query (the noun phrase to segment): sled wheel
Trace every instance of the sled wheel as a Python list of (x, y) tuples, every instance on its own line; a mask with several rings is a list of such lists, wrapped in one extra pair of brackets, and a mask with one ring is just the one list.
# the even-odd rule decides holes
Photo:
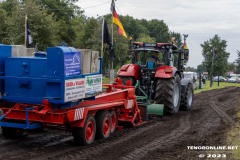
[(113, 133), (116, 129), (117, 123), (117, 119), (115, 111), (111, 111), (110, 113), (111, 117), (111, 125), (112, 123), (111, 129), (111, 133)]
[(107, 111), (103, 111), (99, 112), (96, 116), (96, 125), (97, 123), (96, 130), (96, 137), (99, 139), (104, 139), (109, 137), (110, 135), (112, 126), (111, 121), (111, 117), (109, 112)]
[(73, 130), (74, 143), (78, 145), (86, 145), (90, 144), (94, 141), (96, 132), (96, 123), (94, 117), (92, 115), (88, 115), (83, 128), (81, 128), (75, 127)]

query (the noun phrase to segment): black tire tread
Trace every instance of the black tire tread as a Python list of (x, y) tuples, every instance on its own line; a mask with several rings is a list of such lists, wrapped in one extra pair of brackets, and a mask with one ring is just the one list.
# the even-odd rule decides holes
[[(111, 130), (110, 130), (109, 135), (105, 136), (104, 136), (103, 132), (102, 128), (103, 130), (103, 122), (106, 116), (109, 116), (110, 121), (111, 119), (110, 114), (108, 111), (99, 111), (101, 112), (97, 113), (96, 118), (96, 137), (97, 139), (101, 139), (108, 138), (110, 136)], [(110, 122), (110, 127), (111, 129), (111, 121)]]
[[(177, 113), (179, 108), (179, 106), (177, 110), (174, 110), (173, 101), (173, 88), (175, 83), (178, 83), (180, 87), (180, 78), (177, 74), (174, 79), (174, 77), (169, 79), (159, 78), (157, 80), (155, 92), (155, 102), (158, 104), (164, 104), (164, 112), (167, 113), (174, 114), (172, 113)], [(180, 100), (181, 98), (179, 94), (179, 103), (178, 107), (180, 104)]]
[(189, 83), (187, 87), (186, 92), (184, 96), (184, 101), (182, 106), (181, 107), (182, 109), (188, 111), (189, 109), (190, 111), (192, 107), (192, 103), (189, 107), (188, 102), (188, 98), (187, 100), (188, 95), (192, 89), (192, 93), (193, 95), (192, 96), (194, 97), (193, 84), (191, 83)]
[(114, 130), (111, 130), (111, 133), (114, 133), (116, 129), (117, 123), (117, 117), (115, 111), (111, 111), (110, 113), (111, 117), (113, 114), (115, 116), (116, 124)]
[(93, 116), (89, 114), (87, 117), (83, 128), (81, 128), (77, 127), (73, 128), (73, 132), (74, 142), (76, 145), (86, 145), (90, 144), (94, 141), (94, 137), (93, 140), (89, 142), (86, 140), (85, 133), (86, 123), (87, 125), (88, 121), (92, 119), (95, 123), (95, 133), (93, 134), (96, 134), (96, 124), (95, 120)]

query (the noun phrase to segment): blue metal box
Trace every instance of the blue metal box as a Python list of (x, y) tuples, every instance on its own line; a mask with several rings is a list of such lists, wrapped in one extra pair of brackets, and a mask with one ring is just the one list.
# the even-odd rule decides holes
[[(48, 99), (51, 103), (60, 104), (64, 104), (73, 100), (76, 100), (77, 98), (71, 97), (66, 100), (66, 85), (71, 85), (74, 81), (74, 85), (79, 85), (79, 88), (83, 86), (85, 82), (81, 74), (81, 57), (80, 53), (75, 49), (71, 47), (52, 47), (47, 49), (47, 56), (33, 57), (10, 57), (5, 60), (5, 92), (2, 99), (13, 102), (28, 103), (40, 103), (44, 99)], [(78, 98), (84, 97), (83, 95)]]
[[(0, 76), (4, 76), (5, 74), (5, 60), (7, 57), (11, 57), (12, 47), (12, 46), (0, 44)], [(1, 93), (4, 92), (4, 81), (1, 77), (0, 82), (0, 91)]]

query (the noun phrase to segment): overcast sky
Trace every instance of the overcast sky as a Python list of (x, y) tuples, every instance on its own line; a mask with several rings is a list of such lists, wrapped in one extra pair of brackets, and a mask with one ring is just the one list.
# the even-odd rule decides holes
[[(218, 34), (222, 39), (227, 41), (227, 50), (230, 54), (229, 62), (233, 62), (237, 57), (237, 50), (240, 50), (240, 0), (147, 0), (116, 0), (117, 11), (119, 15), (128, 15), (138, 19), (142, 19), (143, 18), (148, 20), (152, 19), (156, 19), (163, 20), (168, 25), (170, 30), (183, 34), (188, 34), (189, 36), (187, 40), (190, 53), (190, 59), (187, 66), (195, 67), (201, 63), (203, 59), (202, 54), (202, 50), (200, 44)], [(85, 10), (85, 15), (89, 17), (95, 17), (111, 13), (110, 12), (110, 8), (111, 0), (78, 0), (77, 5)]]

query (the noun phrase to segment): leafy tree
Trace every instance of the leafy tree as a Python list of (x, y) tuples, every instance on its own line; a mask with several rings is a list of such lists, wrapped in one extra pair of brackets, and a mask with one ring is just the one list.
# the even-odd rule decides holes
[(125, 30), (126, 31), (128, 36), (132, 36), (134, 41), (140, 38), (140, 34), (149, 34), (147, 33), (148, 31), (146, 27), (142, 25), (141, 21), (137, 19), (134, 19), (133, 17), (126, 15), (128, 16), (120, 16), (121, 21)]
[(0, 8), (0, 23), (1, 21), (0, 30), (0, 43), (5, 42), (6, 44), (6, 41), (9, 41), (7, 35), (6, 28), (7, 30), (6, 18), (7, 20), (7, 12), (5, 10)]
[[(101, 22), (96, 19), (92, 18), (88, 18), (85, 25), (84, 30), (84, 32), (82, 36), (82, 40), (83, 46), (86, 46), (83, 48), (90, 48), (98, 42), (93, 41), (92, 39), (94, 35), (95, 32), (99, 30), (99, 32), (102, 28), (101, 27)], [(101, 34), (96, 35), (94, 36), (99, 36), (100, 41), (101, 39)]]
[(155, 38), (151, 38), (148, 34), (139, 34), (139, 39), (138, 37), (137, 41), (142, 42), (155, 43), (156, 43), (156, 42)]
[(73, 42), (72, 43), (73, 46), (77, 48), (85, 48), (84, 44), (84, 40), (83, 37), (85, 32), (85, 28), (86, 20), (84, 17), (80, 16), (76, 17), (71, 20), (70, 26), (71, 25), (73, 30), (75, 33), (75, 37), (72, 37)]
[(228, 71), (236, 72), (235, 71), (236, 67), (234, 63), (228, 63)]
[(74, 44), (75, 40), (80, 35), (77, 35), (76, 28), (75, 26), (71, 25), (72, 24), (76, 22), (74, 19), (77, 18), (84, 18), (86, 17), (82, 14), (84, 13), (80, 8), (79, 6), (75, 5), (75, 3), (79, 0), (36, 0), (37, 4), (41, 5), (47, 12), (50, 15), (52, 15), (52, 13), (60, 25), (59, 26), (58, 34), (60, 37), (61, 41), (63, 41), (67, 43), (67, 44), (71, 46)]
[[(102, 33), (102, 20), (99, 18), (88, 18), (84, 15), (84, 11), (79, 7), (75, 5), (76, 0), (59, 0), (55, 1), (49, 0), (7, 0), (0, 2), (0, 18), (1, 22), (0, 29), (0, 42), (7, 38), (7, 41), (3, 41), (5, 43), (24, 44), (25, 31), (25, 15), (28, 15), (29, 23), (34, 42), (38, 44), (39, 49), (44, 49), (48, 46), (57, 45), (64, 41), (70, 46), (73, 46), (77, 48), (86, 48), (98, 50), (100, 51), (101, 47)], [(134, 41), (155, 42), (170, 42), (170, 35), (175, 37), (175, 42), (179, 47), (181, 44), (181, 37), (180, 33), (170, 32), (167, 25), (164, 21), (155, 19), (150, 21), (145, 19), (136, 19), (130, 16), (120, 16), (121, 21), (129, 37), (132, 36)], [(114, 67), (122, 65), (130, 61), (129, 50), (129, 41), (125, 38), (117, 33), (117, 28), (114, 24), (113, 30), (114, 36), (113, 42), (115, 50), (116, 59), (114, 62)], [(108, 49), (105, 47), (104, 64), (105, 66), (109, 66), (109, 56)], [(104, 16), (109, 25), (109, 30), (111, 31), (112, 18), (110, 14)]]
[(197, 66), (197, 72), (199, 73), (206, 72), (206, 68), (204, 64), (203, 63)]
[(6, 11), (7, 16), (10, 16), (12, 13), (12, 9), (18, 4), (20, 3), (16, 0), (7, 0), (5, 1), (0, 2), (0, 8)]
[(157, 42), (169, 42), (170, 38), (169, 33), (169, 29), (167, 25), (165, 24), (163, 20), (152, 19), (154, 20), (150, 20), (147, 24), (147, 26), (145, 26), (148, 30), (148, 35), (149, 33), (150, 37), (155, 38)]
[[(10, 38), (14, 44), (24, 44), (25, 34), (25, 15), (29, 16), (28, 17), (31, 32), (35, 44), (37, 43), (39, 48), (42, 49), (46, 48), (47, 46), (56, 45), (60, 40), (57, 34), (59, 26), (59, 23), (55, 21), (55, 20), (52, 13), (52, 15), (48, 15), (46, 11), (40, 6), (36, 4), (34, 0), (27, 0), (23, 3), (16, 0), (11, 0), (12, 3), (14, 1), (12, 10), (10, 15), (6, 18), (6, 22), (7, 28), (6, 30), (7, 34), (6, 36)], [(10, 3), (7, 0), (6, 3)]]
[[(202, 44), (201, 43), (202, 50), (202, 54), (204, 58), (204, 63), (207, 70), (212, 76), (223, 75), (227, 72), (228, 66), (228, 62), (229, 54), (230, 53), (226, 52), (227, 42), (226, 40), (222, 40), (218, 35), (215, 35), (214, 37), (206, 41)], [(213, 71), (211, 71), (212, 63), (213, 65)]]
[(237, 51), (238, 57), (235, 62), (236, 64), (236, 73), (239, 74), (240, 74), (240, 51)]
[(185, 68), (185, 71), (188, 72), (196, 72), (198, 70), (196, 68), (188, 66), (188, 67)]

